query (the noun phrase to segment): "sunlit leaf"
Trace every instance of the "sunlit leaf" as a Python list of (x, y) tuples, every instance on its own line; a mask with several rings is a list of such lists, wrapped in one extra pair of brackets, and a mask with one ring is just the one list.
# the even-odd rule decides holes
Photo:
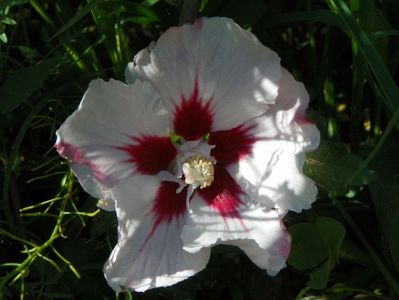
[(345, 195), (349, 190), (349, 186), (361, 186), (367, 184), (373, 180), (373, 172), (369, 170), (364, 171), (353, 179), (351, 177), (354, 171), (363, 161), (360, 157), (349, 152), (349, 148), (343, 144), (323, 141), (318, 150), (307, 155), (305, 162), (305, 173), (314, 179), (318, 185), (324, 192), (339, 196)]

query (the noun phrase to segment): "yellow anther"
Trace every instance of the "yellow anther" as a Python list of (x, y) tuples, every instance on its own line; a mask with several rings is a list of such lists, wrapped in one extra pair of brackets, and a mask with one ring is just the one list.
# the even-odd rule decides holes
[(200, 187), (202, 189), (210, 186), (214, 179), (214, 164), (211, 160), (204, 156), (200, 154), (189, 157), (190, 158), (186, 159), (182, 167), (183, 172), (185, 176), (185, 182), (194, 186), (194, 188)]

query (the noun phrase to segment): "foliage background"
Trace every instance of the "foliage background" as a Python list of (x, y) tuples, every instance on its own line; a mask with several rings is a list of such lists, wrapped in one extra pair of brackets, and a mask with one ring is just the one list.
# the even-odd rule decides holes
[(298, 1), (258, 0), (202, 0), (198, 6), (198, 16), (229, 16), (243, 27), (255, 33), (261, 41), (281, 56), (283, 66), (292, 71), (297, 79), (305, 83), (311, 97), (308, 117), (316, 123), (322, 134), (322, 142), (319, 150), (306, 156), (305, 171), (319, 185), (319, 197), (312, 209), (301, 214), (288, 214), (286, 223), (293, 237), (293, 245), (288, 267), (273, 279), (256, 267), (237, 248), (215, 247), (207, 270), (173, 287), (156, 289), (145, 293), (122, 293), (117, 295), (107, 286), (102, 273), (102, 266), (116, 241), (115, 215), (96, 209), (96, 200), (84, 193), (70, 172), (68, 164), (58, 156), (53, 147), (56, 129), (76, 107), (90, 80), (98, 77), (123, 79), (124, 68), (134, 55), (171, 26), (178, 25), (183, 7), (179, 0), (86, 0), (77, 1), (55, 0), (0, 0), (0, 175), (1, 179), (0, 234), (0, 298), (9, 299), (315, 299), (399, 299), (399, 146), (398, 139), (399, 91), (397, 86), (399, 54), (399, 2), (395, 0), (302, 0)]

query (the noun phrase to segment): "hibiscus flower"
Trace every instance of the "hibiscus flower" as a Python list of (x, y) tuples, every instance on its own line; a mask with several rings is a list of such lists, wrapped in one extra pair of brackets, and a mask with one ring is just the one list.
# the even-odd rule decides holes
[(275, 276), (284, 267), (290, 248), (290, 238), (281, 220), (288, 209), (298, 212), (309, 207), (315, 199), (317, 190), (314, 183), (302, 173), (305, 152), (315, 149), (319, 141), (319, 134), (315, 126), (306, 120), (304, 115), (308, 102), (308, 95), (303, 85), (295, 80), (281, 65), (278, 55), (261, 44), (253, 34), (241, 28), (228, 18), (200, 18), (195, 23), (168, 29), (157, 42), (137, 54), (134, 61), (126, 69), (127, 84), (116, 80), (105, 81), (98, 79), (91, 82), (77, 110), (68, 118), (57, 132), (56, 148), (61, 155), (72, 162), (72, 169), (84, 189), (93, 196), (102, 199), (98, 206), (110, 210), (116, 210), (118, 221), (118, 242), (105, 265), (104, 274), (111, 287), (118, 292), (122, 287), (142, 291), (152, 288), (171, 285), (197, 273), (205, 267), (209, 259), (211, 245), (228, 244), (240, 247), (256, 265)]

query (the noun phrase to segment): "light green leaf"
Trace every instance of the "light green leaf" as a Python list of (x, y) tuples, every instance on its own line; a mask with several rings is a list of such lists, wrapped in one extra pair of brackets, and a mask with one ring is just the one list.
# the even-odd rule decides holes
[(9, 17), (5, 15), (0, 14), (0, 22), (1, 22), (8, 25), (16, 25), (16, 21)]
[(6, 34), (5, 33), (1, 33), (0, 35), (0, 39), (3, 43), (7, 43), (8, 40)]

